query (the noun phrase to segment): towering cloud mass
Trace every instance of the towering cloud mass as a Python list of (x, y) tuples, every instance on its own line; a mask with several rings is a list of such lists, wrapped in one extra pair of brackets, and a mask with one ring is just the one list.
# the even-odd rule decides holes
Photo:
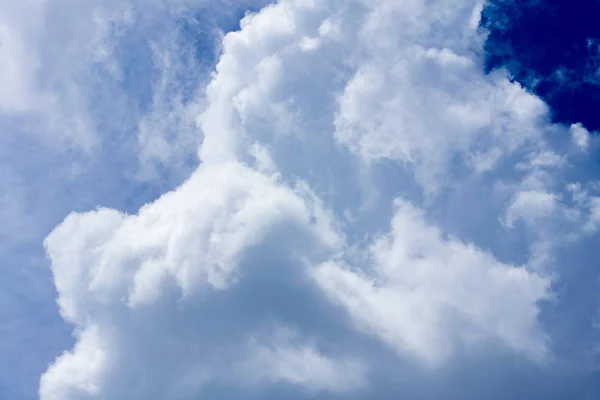
[[(585, 172), (596, 141), (580, 124), (567, 127), (552, 124), (545, 103), (508, 78), (503, 70), (484, 76), (482, 51), (485, 34), (479, 28), (480, 0), (395, 1), (280, 0), (242, 18), (239, 30), (226, 34), (212, 81), (193, 90), (206, 100), (193, 109), (202, 139), (198, 151), (200, 165), (183, 184), (132, 214), (106, 208), (70, 215), (45, 239), (62, 317), (74, 326), (76, 345), (57, 358), (41, 378), (41, 400), (99, 399), (292, 398), (382, 398), (419, 393), (419, 398), (439, 398), (437, 387), (458, 398), (478, 398), (488, 390), (457, 382), (481, 368), (489, 371), (488, 381), (521, 368), (549, 374), (561, 365), (561, 339), (544, 318), (558, 315), (562, 296), (553, 289), (561, 284), (566, 262), (590, 263), (585, 257), (570, 256), (575, 246), (587, 253), (600, 225), (598, 187)], [(534, 381), (520, 395), (545, 393)], [(176, 147), (162, 154), (164, 163), (179, 153)], [(495, 392), (499, 397), (516, 393), (505, 387)], [(474, 391), (460, 394), (461, 386)], [(144, 158), (154, 154), (146, 147)]]

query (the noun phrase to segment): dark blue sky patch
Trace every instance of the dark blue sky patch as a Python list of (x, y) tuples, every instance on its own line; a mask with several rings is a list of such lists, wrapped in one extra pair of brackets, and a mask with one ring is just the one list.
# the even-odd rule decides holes
[(482, 11), (480, 27), (488, 31), (489, 35), (485, 44), (485, 57), (486, 73), (501, 67), (506, 67), (513, 79), (543, 99), (550, 106), (553, 122), (569, 124), (580, 122), (589, 130), (600, 130), (600, 0), (579, 0), (575, 2), (564, 0), (489, 0)]

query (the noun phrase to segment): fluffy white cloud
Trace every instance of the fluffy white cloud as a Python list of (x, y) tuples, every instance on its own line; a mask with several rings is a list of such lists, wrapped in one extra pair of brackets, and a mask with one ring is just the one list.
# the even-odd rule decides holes
[[(97, 394), (112, 397), (127, 394), (146, 397), (158, 390), (156, 386), (176, 384), (153, 379), (129, 392), (119, 392), (121, 383), (114, 383), (125, 371), (127, 363), (137, 363), (135, 358), (147, 350), (148, 342), (130, 343), (139, 333), (157, 331), (148, 337), (161, 346), (170, 340), (180, 341), (167, 369), (182, 369), (180, 357), (194, 345), (181, 326), (169, 326), (166, 317), (138, 320), (149, 308), (169, 307), (174, 312), (185, 314), (185, 305), (182, 310), (168, 299), (172, 296), (187, 299), (205, 295), (210, 299), (245, 277), (247, 273), (243, 268), (252, 249), (259, 254), (266, 251), (263, 262), (275, 262), (273, 254), (282, 253), (285, 257), (280, 262), (294, 263), (295, 258), (323, 257), (322, 252), (331, 251), (340, 245), (340, 237), (329, 225), (325, 215), (311, 193), (300, 184), (295, 190), (280, 185), (275, 177), (268, 177), (236, 162), (201, 166), (183, 186), (141, 209), (138, 215), (128, 216), (113, 210), (100, 209), (92, 213), (71, 215), (47, 237), (46, 245), (52, 265), (62, 316), (77, 327), (78, 343), (74, 350), (60, 357), (42, 378), (41, 395), (44, 399), (80, 398)], [(314, 352), (309, 352), (314, 361), (328, 371), (336, 386), (341, 378), (336, 375), (334, 366)], [(160, 351), (146, 361), (153, 365), (169, 363)], [(277, 379), (285, 380), (309, 379), (285, 374)], [(199, 358), (191, 360), (202, 366), (202, 354), (194, 354)], [(87, 364), (83, 361), (91, 357), (96, 361)], [(317, 385), (327, 388), (328, 383), (321, 381)], [(134, 371), (134, 379), (143, 379)], [(77, 369), (77, 375), (69, 373), (73, 369)], [(155, 327), (164, 325), (164, 331)], [(202, 337), (201, 330), (194, 334)]]
[(476, 1), (457, 1), (442, 7), (427, 7), (425, 2), (411, 2), (410, 5), (397, 2), (379, 2), (367, 15), (367, 22), (359, 29), (357, 47), (365, 56), (361, 58), (356, 71), (339, 97), (339, 109), (335, 121), (337, 139), (368, 162), (389, 158), (413, 166), (418, 181), (429, 189), (435, 190), (446, 179), (457, 157), (464, 163), (468, 154), (490, 160), (484, 169), (481, 162), (475, 164), (475, 170), (489, 169), (500, 155), (506, 156), (529, 140), (538, 140), (540, 134), (539, 123), (546, 113), (545, 105), (537, 98), (526, 92), (516, 83), (511, 83), (501, 74), (483, 77), (481, 73), (481, 60), (474, 59), (472, 50), (478, 40), (476, 30), (465, 19), (481, 5)]
[(508, 226), (512, 226), (516, 219), (521, 218), (527, 221), (530, 221), (538, 219), (542, 217), (547, 217), (553, 215), (557, 207), (557, 198), (555, 194), (539, 191), (531, 190), (529, 191), (523, 191), (519, 192), (507, 210), (506, 223)]
[[(171, 53), (153, 52), (164, 67), (152, 92), (155, 109), (139, 121), (142, 158), (173, 164), (182, 150), (195, 145), (192, 115), (197, 115), (200, 166), (182, 185), (131, 215), (105, 208), (70, 215), (45, 239), (63, 317), (75, 326), (77, 345), (53, 363), (41, 379), (41, 399), (130, 398), (195, 398), (212, 384), (258, 388), (286, 383), (297, 389), (340, 393), (370, 386), (369, 368), (378, 363), (365, 349), (369, 340), (391, 347), (402, 363), (441, 367), (458, 352), (499, 348), (538, 362), (552, 357), (546, 334), (539, 321), (542, 302), (551, 298), (553, 229), (557, 224), (578, 234), (582, 229), (571, 225), (587, 212), (594, 221), (593, 200), (576, 201), (564, 194), (566, 182), (561, 175), (570, 161), (549, 133), (568, 130), (550, 125), (545, 104), (499, 72), (486, 77), (482, 72), (481, 36), (475, 27), (481, 1), (338, 1), (282, 0), (242, 19), (241, 29), (222, 38), (222, 54), (204, 94), (195, 73), (190, 105), (168, 88), (170, 79), (194, 66), (186, 63), (170, 69)], [(306, 301), (315, 291), (326, 300), (310, 311), (320, 317), (330, 307), (342, 306), (344, 318), (335, 321), (340, 337), (334, 339), (320, 326), (310, 326), (296, 308), (281, 313), (291, 297)], [(297, 336), (264, 333), (265, 324), (297, 330)], [(178, 145), (170, 147), (153, 129), (179, 136)], [(503, 254), (498, 243), (523, 241), (524, 255), (516, 244)], [(355, 337), (363, 346), (342, 346), (345, 337)], [(537, 234), (530, 237), (519, 229), (518, 219)], [(258, 313), (251, 301), (267, 296)], [(447, 222), (461, 217), (458, 228)]]
[(454, 344), (458, 340), (468, 345), (492, 339), (497, 340), (536, 359), (544, 359), (546, 351), (545, 337), (541, 334), (536, 322), (539, 312), (538, 303), (549, 296), (550, 280), (529, 271), (524, 267), (503, 264), (488, 253), (471, 244), (461, 242), (453, 237), (445, 238), (441, 231), (427, 222), (422, 210), (401, 199), (395, 201), (395, 211), (390, 232), (378, 238), (370, 245), (368, 257), (371, 272), (365, 272), (365, 266), (346, 266), (342, 263), (334, 261), (320, 265), (313, 272), (318, 283), (334, 301), (341, 303), (362, 330), (379, 337), (402, 355), (408, 353), (433, 366), (437, 365), (452, 353)]
[(65, 0), (0, 3), (0, 132), (0, 219), (3, 223), (0, 233), (1, 316), (0, 329), (3, 333), (3, 353), (11, 365), (0, 365), (0, 397), (30, 398), (36, 394), (39, 375), (59, 352), (70, 345), (69, 325), (61, 321), (53, 302), (55, 293), (42, 244), (43, 239), (72, 209), (85, 210), (101, 204), (131, 211), (181, 182), (197, 164), (195, 156), (202, 135), (195, 125), (204, 90), (203, 82), (210, 80), (209, 74), (218, 51), (223, 29), (235, 28), (237, 15), (250, 5), (260, 7), (266, 1), (118, 1), (106, 0), (81, 2)]
[(475, 71), (481, 66), (448, 48), (427, 47), (415, 45), (393, 52), (395, 58), (388, 57), (366, 61), (349, 82), (340, 98), (340, 111), (336, 119), (336, 136), (343, 143), (366, 160), (391, 159), (414, 165), (417, 179), (425, 185), (435, 188), (441, 182), (457, 152), (479, 154), (493, 154), (498, 147), (503, 156), (523, 144), (525, 140), (537, 139), (536, 120), (544, 115), (545, 109), (540, 100), (525, 92), (516, 84), (510, 83), (504, 78), (484, 78)]

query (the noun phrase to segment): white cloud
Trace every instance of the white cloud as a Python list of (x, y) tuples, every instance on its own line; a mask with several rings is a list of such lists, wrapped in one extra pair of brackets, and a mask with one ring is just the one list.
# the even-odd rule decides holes
[[(339, 112), (335, 118), (337, 140), (368, 162), (389, 159), (406, 163), (414, 168), (417, 180), (428, 188), (434, 190), (447, 178), (449, 168), (458, 153), (498, 154), (498, 149), (505, 157), (527, 141), (539, 139), (539, 120), (545, 116), (546, 106), (536, 97), (526, 92), (516, 83), (511, 83), (501, 74), (484, 77), (480, 72), (481, 64), (473, 60), (469, 47), (473, 45), (475, 30), (465, 29), (464, 16), (476, 6), (476, 2), (464, 1), (448, 6), (439, 16), (417, 1), (405, 6), (385, 1), (373, 10), (367, 23), (359, 33), (360, 40), (356, 46), (366, 54), (339, 98)], [(447, 37), (439, 38), (436, 34), (437, 25), (426, 23), (437, 16), (445, 25)], [(398, 18), (406, 23), (391, 22)], [(393, 23), (402, 28), (387, 27)], [(416, 39), (404, 39), (414, 34)]]
[[(0, 74), (3, 78), (2, 86), (8, 89), (0, 102), (0, 110), (6, 118), (27, 118), (23, 128), (29, 133), (39, 136), (40, 140), (58, 148), (62, 146), (89, 151), (98, 141), (95, 122), (87, 106), (86, 89), (94, 85), (94, 67), (102, 66), (111, 52), (110, 43), (106, 40), (111, 33), (111, 24), (123, 24), (127, 11), (127, 5), (114, 2), (105, 3), (97, 2), (93, 5), (80, 5), (75, 2), (64, 3), (27, 1), (19, 3), (5, 3), (1, 6), (1, 13), (4, 17), (0, 23), (2, 35)], [(63, 20), (62, 24), (51, 23), (56, 20)], [(90, 80), (83, 85), (82, 80)], [(113, 98), (115, 102), (121, 99)]]
[[(74, 398), (84, 398), (99, 395), (101, 390), (100, 384), (95, 379), (98, 375), (103, 374), (109, 368), (106, 351), (107, 345), (104, 341), (103, 333), (98, 331), (98, 327), (90, 326), (78, 336), (76, 345), (73, 351), (64, 353), (60, 358), (61, 362), (52, 365), (42, 379), (41, 397), (51, 399)], [(48, 389), (47, 387), (57, 383), (61, 387)]]
[(590, 135), (588, 131), (580, 124), (573, 124), (570, 128), (573, 143), (579, 147), (583, 151), (587, 151), (589, 147)]
[[(172, 169), (180, 168), (185, 154), (194, 154), (201, 137), (195, 124), (195, 118), (200, 111), (204, 87), (222, 35), (215, 20), (252, 5), (263, 6), (267, 0), (237, 2), (233, 6), (230, 1), (181, 0), (135, 1), (94, 0), (83, 3), (68, 0), (64, 1), (28, 1), (17, 3), (5, 3), (0, 6), (0, 85), (4, 88), (0, 97), (0, 115), (12, 122), (12, 126), (27, 133), (54, 150), (78, 155), (84, 164), (103, 148), (113, 144), (130, 149), (139, 160), (139, 172), (135, 167), (127, 173), (146, 179), (153, 178), (157, 167)], [(196, 35), (197, 43), (185, 35)], [(199, 20), (197, 14), (201, 12), (205, 19)], [(203, 52), (201, 60), (196, 55)]]
[(282, 381), (306, 387), (312, 391), (324, 390), (335, 392), (349, 392), (361, 388), (365, 383), (364, 372), (365, 368), (360, 361), (349, 359), (331, 359), (319, 353), (312, 344), (299, 342), (298, 333), (288, 329), (278, 329), (268, 339), (268, 344), (261, 344), (264, 339), (252, 339), (248, 346), (246, 359), (235, 367), (243, 380), (254, 381), (258, 383), (265, 382), (270, 383)]
[(404, 200), (397, 200), (390, 232), (376, 239), (369, 247), (369, 258), (372, 264), (372, 272), (359, 272), (365, 268), (332, 261), (316, 267), (314, 276), (318, 283), (333, 300), (342, 304), (361, 330), (379, 337), (402, 355), (411, 355), (431, 366), (437, 366), (452, 354), (457, 343), (470, 345), (492, 339), (501, 341), (507, 346), (541, 361), (546, 355), (545, 339), (536, 323), (540, 302), (550, 295), (549, 279), (531, 272), (524, 266), (505, 265), (472, 244), (463, 243), (453, 238), (445, 238), (442, 232), (424, 219), (423, 212)]
[[(163, 40), (152, 54), (158, 62), (160, 79), (153, 82), (150, 112), (135, 121), (142, 160), (173, 165), (199, 141), (200, 167), (180, 186), (132, 215), (106, 208), (70, 215), (45, 239), (63, 317), (75, 326), (77, 346), (57, 359), (41, 379), (41, 399), (122, 398), (191, 398), (202, 395), (205, 385), (222, 383), (260, 387), (289, 383), (296, 388), (339, 393), (369, 386), (368, 369), (378, 361), (360, 346), (335, 347), (330, 335), (294, 320), (299, 316), (275, 311), (293, 295), (282, 291), (255, 316), (245, 308), (256, 297), (277, 291), (276, 271), (291, 275), (303, 298), (316, 289), (328, 299), (310, 312), (317, 314), (333, 304), (342, 305), (353, 324), (342, 325), (340, 340), (363, 333), (394, 349), (402, 362), (442, 367), (460, 351), (477, 353), (496, 346), (537, 362), (552, 357), (546, 334), (539, 323), (540, 303), (552, 297), (549, 256), (556, 249), (543, 222), (562, 223), (567, 209), (561, 172), (569, 166), (566, 156), (546, 136), (551, 129), (545, 104), (500, 73), (485, 76), (476, 50), (482, 44), (473, 19), (482, 3), (474, 0), (434, 1), (336, 1), (282, 0), (242, 19), (241, 29), (222, 38), (222, 54), (204, 94), (199, 88), (203, 78), (191, 71), (192, 99), (184, 100), (187, 88), (169, 88), (169, 81), (193, 67)], [(297, 337), (265, 335), (260, 328), (284, 317), (300, 332)], [(515, 263), (517, 249), (499, 256), (499, 245), (512, 235), (523, 242), (526, 262)], [(543, 233), (533, 238), (501, 227), (513, 225), (520, 218)], [(465, 217), (457, 229), (447, 222), (455, 213)], [(361, 194), (369, 184), (378, 191), (368, 199)], [(195, 132), (191, 117), (196, 114), (199, 131)], [(461, 198), (452, 209), (446, 199)], [(227, 376), (232, 367), (239, 376)]]
[(508, 208), (505, 222), (510, 228), (517, 219), (522, 219), (526, 221), (531, 222), (544, 217), (552, 216), (557, 208), (557, 197), (554, 193), (549, 193), (542, 191), (531, 190), (527, 191), (520, 191), (516, 196)]
[[(138, 325), (125, 319), (128, 313), (135, 322), (147, 307), (162, 307), (175, 286), (182, 299), (225, 290), (244, 278), (244, 259), (252, 249), (286, 254), (287, 262), (293, 262), (296, 252), (309, 259), (339, 246), (340, 238), (328, 225), (312, 196), (301, 184), (296, 190), (282, 186), (275, 180), (234, 162), (201, 166), (183, 186), (141, 209), (137, 216), (128, 216), (113, 210), (103, 209), (84, 214), (72, 214), (48, 236), (46, 245), (51, 262), (62, 316), (75, 325), (82, 335), (75, 349), (59, 358), (42, 378), (41, 399), (77, 398), (83, 381), (86, 388), (99, 388), (102, 396), (116, 396), (119, 392), (112, 389), (111, 379), (118, 379), (125, 362), (135, 362), (135, 348), (129, 350), (125, 342), (130, 334), (134, 338), (139, 329), (151, 331), (157, 325), (169, 323), (160, 319), (147, 320)], [(87, 351), (103, 356), (88, 366), (77, 364), (78, 378), (73, 382), (69, 372), (79, 360), (88, 358)], [(138, 396), (149, 396), (156, 388), (152, 383), (131, 391)], [(177, 327), (167, 328), (165, 335), (178, 337)], [(176, 367), (182, 354), (173, 354), (171, 369)], [(164, 345), (167, 338), (157, 332), (156, 340)], [(191, 345), (182, 337), (181, 352)], [(153, 359), (151, 363), (165, 363), (167, 360)], [(201, 354), (194, 363), (203, 364)], [(96, 340), (103, 342), (94, 347)]]
[[(0, 109), (3, 113), (8, 112), (17, 112), (25, 110), (30, 107), (33, 100), (32, 91), (35, 89), (31, 87), (34, 82), (31, 77), (35, 72), (38, 67), (38, 63), (27, 50), (26, 46), (23, 45), (24, 38), (24, 34), (17, 31), (9, 25), (12, 12), (4, 12), (4, 17), (0, 21), (0, 65), (2, 65), (2, 74), (0, 74), (0, 84), (3, 89), (0, 98)], [(29, 14), (36, 14), (36, 10), (32, 9), (33, 1), (27, 8), (26, 6), (27, 11), (21, 10), (21, 12)]]

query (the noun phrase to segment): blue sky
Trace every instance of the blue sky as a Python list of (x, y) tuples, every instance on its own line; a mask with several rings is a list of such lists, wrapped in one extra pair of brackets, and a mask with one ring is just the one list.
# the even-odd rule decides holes
[(483, 12), (482, 26), (490, 31), (486, 46), (486, 68), (506, 67), (514, 78), (546, 101), (551, 107), (553, 120), (560, 123), (582, 123), (590, 130), (595, 131), (600, 129), (600, 121), (594, 107), (600, 100), (600, 93), (598, 83), (598, 39), (600, 35), (600, 28), (596, 22), (596, 17), (600, 12), (600, 4), (593, 0), (580, 1), (575, 8), (566, 1), (555, 0), (515, 2), (500, 0), (489, 1)]
[(97, 0), (85, 2), (45, 0), (0, 5), (0, 285), (0, 397), (10, 399), (196, 399), (201, 398), (448, 399), (596, 399), (600, 394), (600, 273), (595, 256), (600, 226), (600, 170), (598, 162), (598, 58), (597, 4), (590, 0), (573, 7), (558, 1), (514, 2), (507, 0), (402, 1), (222, 0)]

